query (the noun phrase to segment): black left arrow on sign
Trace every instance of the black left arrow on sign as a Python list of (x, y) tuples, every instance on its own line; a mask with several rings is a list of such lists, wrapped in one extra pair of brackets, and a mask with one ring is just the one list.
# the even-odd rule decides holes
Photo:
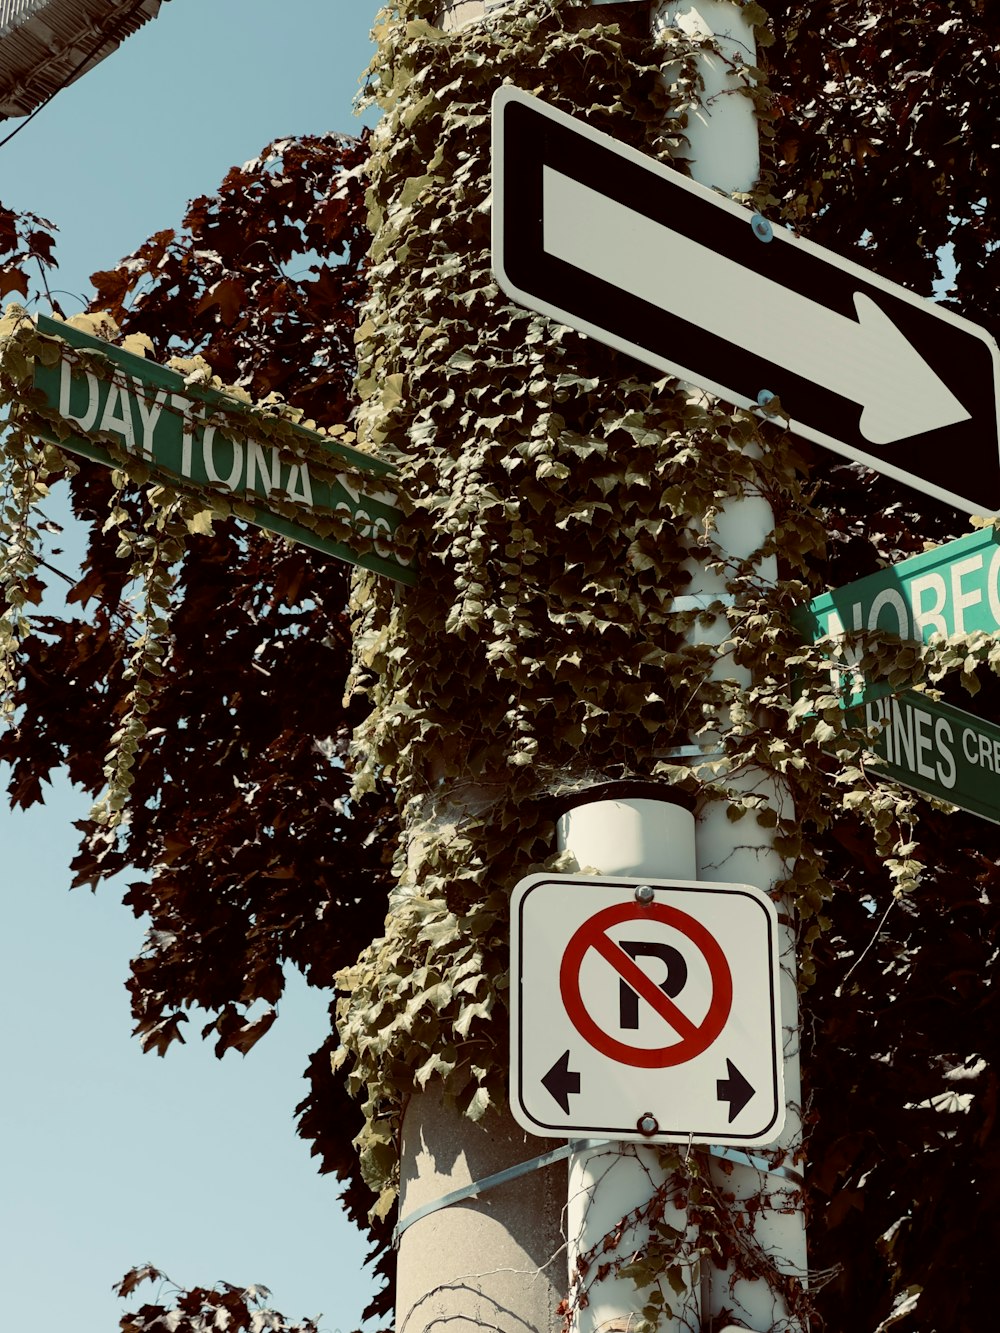
[(567, 1049), (540, 1081), (566, 1115), (570, 1113), (569, 1096), (580, 1092), (581, 1086), (580, 1074), (569, 1070), (570, 1053)]
[(734, 1120), (757, 1092), (731, 1060), (727, 1059), (728, 1078), (717, 1080), (717, 1100), (729, 1104), (728, 1123), (732, 1124)]

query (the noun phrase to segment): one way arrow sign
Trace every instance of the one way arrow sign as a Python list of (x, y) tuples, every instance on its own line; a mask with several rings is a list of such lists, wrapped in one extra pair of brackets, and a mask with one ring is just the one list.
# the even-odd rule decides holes
[(516, 88), (499, 89), (493, 101), (494, 269), (501, 288), (514, 300), (742, 407), (756, 407), (777, 394), (796, 433), (971, 513), (1000, 513), (1000, 453), (997, 416), (1000, 352), (987, 331), (835, 254), (755, 217), (750, 211)]

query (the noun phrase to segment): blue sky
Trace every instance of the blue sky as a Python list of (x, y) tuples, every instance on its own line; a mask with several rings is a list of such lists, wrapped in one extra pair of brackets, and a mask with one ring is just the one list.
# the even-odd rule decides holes
[[(74, 1333), (114, 1333), (125, 1308), (110, 1289), (128, 1268), (149, 1259), (182, 1285), (263, 1282), (286, 1316), (317, 1316), (328, 1333), (355, 1328), (374, 1287), (361, 1269), (366, 1246), (339, 1211), (336, 1182), (320, 1178), (294, 1129), (293, 1108), (306, 1089), (300, 1073), (325, 1034), (325, 1000), (293, 978), (275, 1029), (246, 1059), (231, 1053), (221, 1062), (193, 1036), (164, 1059), (143, 1055), (133, 1038), (124, 979), (144, 929), (121, 904), (119, 887), (68, 892), (75, 819), (87, 814), (89, 799), (62, 782), (47, 794), (45, 806), (15, 815), (0, 807), (0, 1242), (4, 1255), (4, 1319), (9, 1328), (72, 1329)], [(187, 199), (215, 189), (230, 165), (253, 158), (270, 139), (296, 133), (359, 129), (350, 108), (369, 55), (368, 34), (377, 0), (168, 0), (155, 20), (89, 75), (61, 94), (0, 151), (0, 197), (7, 206), (41, 213), (60, 227), (58, 289), (67, 314), (83, 307), (90, 273), (108, 267), (156, 230), (179, 223)], [(0, 139), (19, 122), (0, 123)], [(62, 561), (72, 560), (71, 533)]]

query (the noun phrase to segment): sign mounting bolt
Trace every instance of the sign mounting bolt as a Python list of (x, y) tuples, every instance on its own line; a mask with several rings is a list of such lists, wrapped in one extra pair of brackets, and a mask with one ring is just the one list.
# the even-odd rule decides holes
[(655, 1116), (650, 1112), (645, 1112), (639, 1118), (636, 1126), (638, 1131), (645, 1136), (650, 1137), (656, 1134), (659, 1129), (659, 1123)]
[(755, 236), (764, 243), (770, 242), (774, 236), (772, 224), (760, 214), (754, 214), (751, 220), (751, 225)]
[(636, 901), (643, 906), (648, 906), (654, 901), (655, 893), (652, 886), (645, 884), (638, 884), (635, 889), (634, 896)]

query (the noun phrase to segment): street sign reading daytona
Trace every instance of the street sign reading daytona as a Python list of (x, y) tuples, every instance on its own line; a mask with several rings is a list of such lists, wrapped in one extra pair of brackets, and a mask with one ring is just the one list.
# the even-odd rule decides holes
[(854, 263), (770, 223), (731, 200), (527, 93), (504, 86), (493, 100), (493, 266), (499, 286), (515, 301), (739, 406), (755, 408), (777, 395), (794, 432), (971, 513), (1000, 513), (1000, 454), (997, 412), (1000, 353), (988, 331)]
[(649, 902), (636, 899), (636, 879), (535, 875), (520, 882), (512, 898), (512, 1059), (510, 1099), (513, 1116), (528, 1132), (549, 1137), (592, 1135), (642, 1142), (700, 1142), (759, 1146), (776, 1140), (785, 1116), (777, 988), (777, 927), (774, 906), (760, 890), (744, 885), (647, 880)]
[[(31, 384), (40, 402), (64, 429), (58, 431), (28, 397), (17, 405), (21, 419), (44, 438), (111, 468), (117, 465), (107, 443), (143, 461), (163, 481), (187, 490), (222, 492), (247, 506), (250, 523), (407, 584), (416, 583), (416, 568), (396, 550), (393, 534), (402, 517), (393, 488), (395, 470), (387, 463), (310, 429), (287, 423), (296, 447), (284, 450), (254, 436), (254, 410), (214, 390), (187, 383), (179, 373), (82, 332), (65, 323), (39, 315), (36, 326), (59, 350), (51, 364), (35, 360)], [(92, 374), (79, 354), (98, 354), (112, 368), (109, 375)], [(230, 418), (245, 417), (244, 434), (212, 417), (228, 411)]]

